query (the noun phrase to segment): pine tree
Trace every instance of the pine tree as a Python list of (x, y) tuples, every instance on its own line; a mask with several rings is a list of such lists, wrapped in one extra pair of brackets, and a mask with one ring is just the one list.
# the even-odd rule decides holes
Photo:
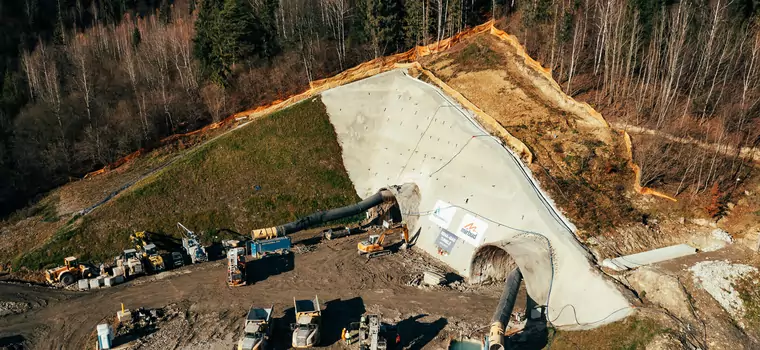
[(423, 44), (424, 38), (424, 25), (423, 21), (424, 15), (423, 11), (424, 9), (424, 0), (407, 0), (405, 3), (405, 8), (406, 16), (404, 16), (404, 24), (403, 28), (405, 37), (405, 43), (407, 47), (410, 47)]
[(208, 0), (202, 2), (196, 25), (196, 36), (194, 40), (194, 53), (201, 63), (201, 68), (207, 77), (218, 84), (226, 84), (233, 66), (245, 60), (256, 57), (270, 58), (279, 52), (279, 46), (277, 41), (275, 16), (277, 8), (277, 0), (268, 0), (259, 8), (253, 8), (250, 2), (246, 0)]
[(201, 69), (204, 75), (212, 78), (215, 82), (220, 83), (218, 69), (220, 64), (214, 54), (214, 45), (213, 40), (218, 12), (222, 5), (221, 0), (201, 0), (198, 17), (195, 23), (196, 34), (193, 40), (194, 45), (193, 50), (195, 57), (199, 60)]

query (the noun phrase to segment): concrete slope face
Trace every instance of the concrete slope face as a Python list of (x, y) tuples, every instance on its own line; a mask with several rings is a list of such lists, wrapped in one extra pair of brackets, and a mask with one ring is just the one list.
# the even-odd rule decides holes
[(631, 312), (629, 304), (615, 285), (604, 277), (589, 260), (588, 253), (576, 239), (569, 224), (552, 206), (540, 191), (527, 170), (500, 141), (483, 130), (470, 115), (436, 88), (406, 75), (404, 71), (395, 70), (327, 91), (321, 96), (343, 149), (344, 164), (359, 195), (364, 198), (387, 186), (415, 183), (415, 200), (398, 200), (411, 234), (417, 235), (416, 246), (441, 260), (472, 281), (480, 277), (484, 264), (474, 262), (486, 259), (496, 251), (508, 253), (523, 273), (529, 295), (540, 305), (548, 305), (548, 318), (557, 326), (590, 328), (622, 318)]

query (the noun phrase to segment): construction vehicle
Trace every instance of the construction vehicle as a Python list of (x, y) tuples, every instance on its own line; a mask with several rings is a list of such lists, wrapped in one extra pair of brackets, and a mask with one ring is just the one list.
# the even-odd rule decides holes
[(245, 247), (246, 245), (246, 241), (244, 241), (231, 239), (229, 240), (222, 240), (221, 243), (221, 254), (226, 255), (229, 250), (234, 248)]
[(292, 348), (307, 348), (315, 346), (319, 343), (321, 327), (321, 310), (318, 297), (313, 300), (294, 300), (296, 322), (290, 325), (293, 331), (292, 338)]
[(67, 286), (82, 278), (89, 278), (93, 276), (93, 269), (89, 266), (83, 264), (79, 264), (76, 257), (71, 256), (64, 259), (64, 265), (52, 269), (46, 270), (45, 275), (46, 279), (50, 284), (61, 283), (65, 286)]
[[(246, 271), (246, 248), (228, 245), (226, 249), (228, 262), (227, 281), (228, 286), (242, 286), (247, 284)], [(263, 258), (271, 254), (289, 254), (291, 246), (291, 239), (288, 237), (281, 237), (272, 239), (256, 241), (249, 241), (249, 248), (252, 259), (255, 260)], [(238, 243), (235, 245), (240, 245), (243, 243)]]
[(291, 239), (288, 237), (280, 237), (266, 240), (249, 241), (249, 246), (250, 254), (256, 259), (260, 259), (270, 254), (286, 254), (290, 252), (291, 244)]
[(142, 230), (131, 235), (130, 238), (138, 253), (146, 263), (146, 265), (150, 266), (152, 272), (157, 273), (165, 270), (165, 264), (162, 256), (158, 252), (158, 250), (155, 244), (149, 242), (148, 234)]
[(269, 308), (259, 308), (251, 307), (247, 315), (244, 326), (244, 332), (243, 337), (239, 340), (237, 350), (264, 350), (269, 348), (269, 339), (271, 336), (271, 326), (270, 321), (273, 310), (273, 306)]
[(392, 252), (386, 249), (385, 241), (387, 236), (399, 233), (401, 234), (403, 241), (400, 249), (406, 249), (409, 242), (408, 231), (407, 225), (405, 223), (391, 224), (384, 220), (383, 224), (384, 230), (380, 235), (370, 235), (367, 240), (362, 241), (357, 244), (358, 251), (360, 255), (367, 254), (368, 258), (370, 258), (389, 254)]
[(145, 273), (144, 265), (141, 258), (136, 249), (128, 249), (124, 250), (121, 256), (116, 258), (116, 263), (117, 267), (122, 269), (126, 277), (133, 277), (137, 275)]
[[(341, 338), (346, 345), (358, 344), (360, 350), (385, 350), (389, 348), (389, 344), (397, 344), (400, 340), (397, 333), (395, 332), (395, 327), (390, 327), (382, 324), (379, 316), (374, 314), (368, 314), (361, 317), (360, 322), (352, 322), (348, 327), (343, 329)], [(388, 340), (392, 338), (392, 343)]]
[(208, 261), (208, 256), (204, 247), (200, 244), (198, 239), (194, 232), (186, 228), (185, 226), (178, 222), (177, 225), (182, 231), (183, 236), (182, 241), (183, 248), (185, 249), (186, 253), (190, 258), (192, 264), (194, 264)]
[(228, 269), (228, 274), (227, 285), (233, 287), (246, 285), (246, 274), (245, 276), (246, 262), (245, 257), (246, 253), (245, 248), (232, 248), (227, 251)]
[(172, 264), (174, 268), (182, 267), (184, 264), (184, 259), (183, 255), (179, 252), (171, 252)]

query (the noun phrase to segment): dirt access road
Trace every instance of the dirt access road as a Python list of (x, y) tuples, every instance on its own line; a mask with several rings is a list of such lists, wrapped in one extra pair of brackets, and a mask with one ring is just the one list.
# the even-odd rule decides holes
[(278, 322), (290, 322), (282, 316), (292, 312), (293, 298), (313, 298), (316, 293), (325, 308), (324, 347), (342, 347), (338, 341), (341, 329), (350, 321), (365, 312), (379, 312), (387, 322), (405, 322), (407, 330), (415, 330), (425, 334), (402, 334), (404, 343), (411, 348), (442, 348), (447, 336), (457, 336), (487, 325), (497, 303), (501, 286), (471, 287), (462, 291), (445, 287), (423, 289), (407, 285), (414, 275), (433, 266), (432, 259), (414, 249), (370, 260), (357, 255), (356, 244), (366, 236), (362, 234), (337, 240), (318, 242), (298, 241), (298, 236), (294, 237), (295, 253), (288, 259), (270, 258), (259, 261), (267, 265), (254, 265), (254, 285), (235, 288), (226, 287), (225, 260), (187, 267), (154, 276), (141, 278), (117, 287), (87, 292), (76, 292), (16, 284), (0, 284), (0, 300), (28, 301), (37, 307), (20, 314), (0, 317), (0, 344), (25, 340), (25, 345), (34, 349), (81, 349), (88, 345), (88, 339), (98, 323), (113, 317), (123, 302), (127, 308), (159, 308), (174, 304), (172, 308), (181, 310), (180, 317), (160, 327), (141, 348), (229, 349), (238, 339), (246, 311), (251, 305), (264, 306), (274, 305)]

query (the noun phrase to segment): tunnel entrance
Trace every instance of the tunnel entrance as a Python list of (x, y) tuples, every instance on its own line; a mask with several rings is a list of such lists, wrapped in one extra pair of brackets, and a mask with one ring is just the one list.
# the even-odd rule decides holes
[(473, 258), (470, 283), (476, 284), (489, 283), (501, 283), (505, 280), (510, 271), (517, 267), (513, 258), (503, 249), (499, 247), (491, 245), (485, 245), (478, 249)]

